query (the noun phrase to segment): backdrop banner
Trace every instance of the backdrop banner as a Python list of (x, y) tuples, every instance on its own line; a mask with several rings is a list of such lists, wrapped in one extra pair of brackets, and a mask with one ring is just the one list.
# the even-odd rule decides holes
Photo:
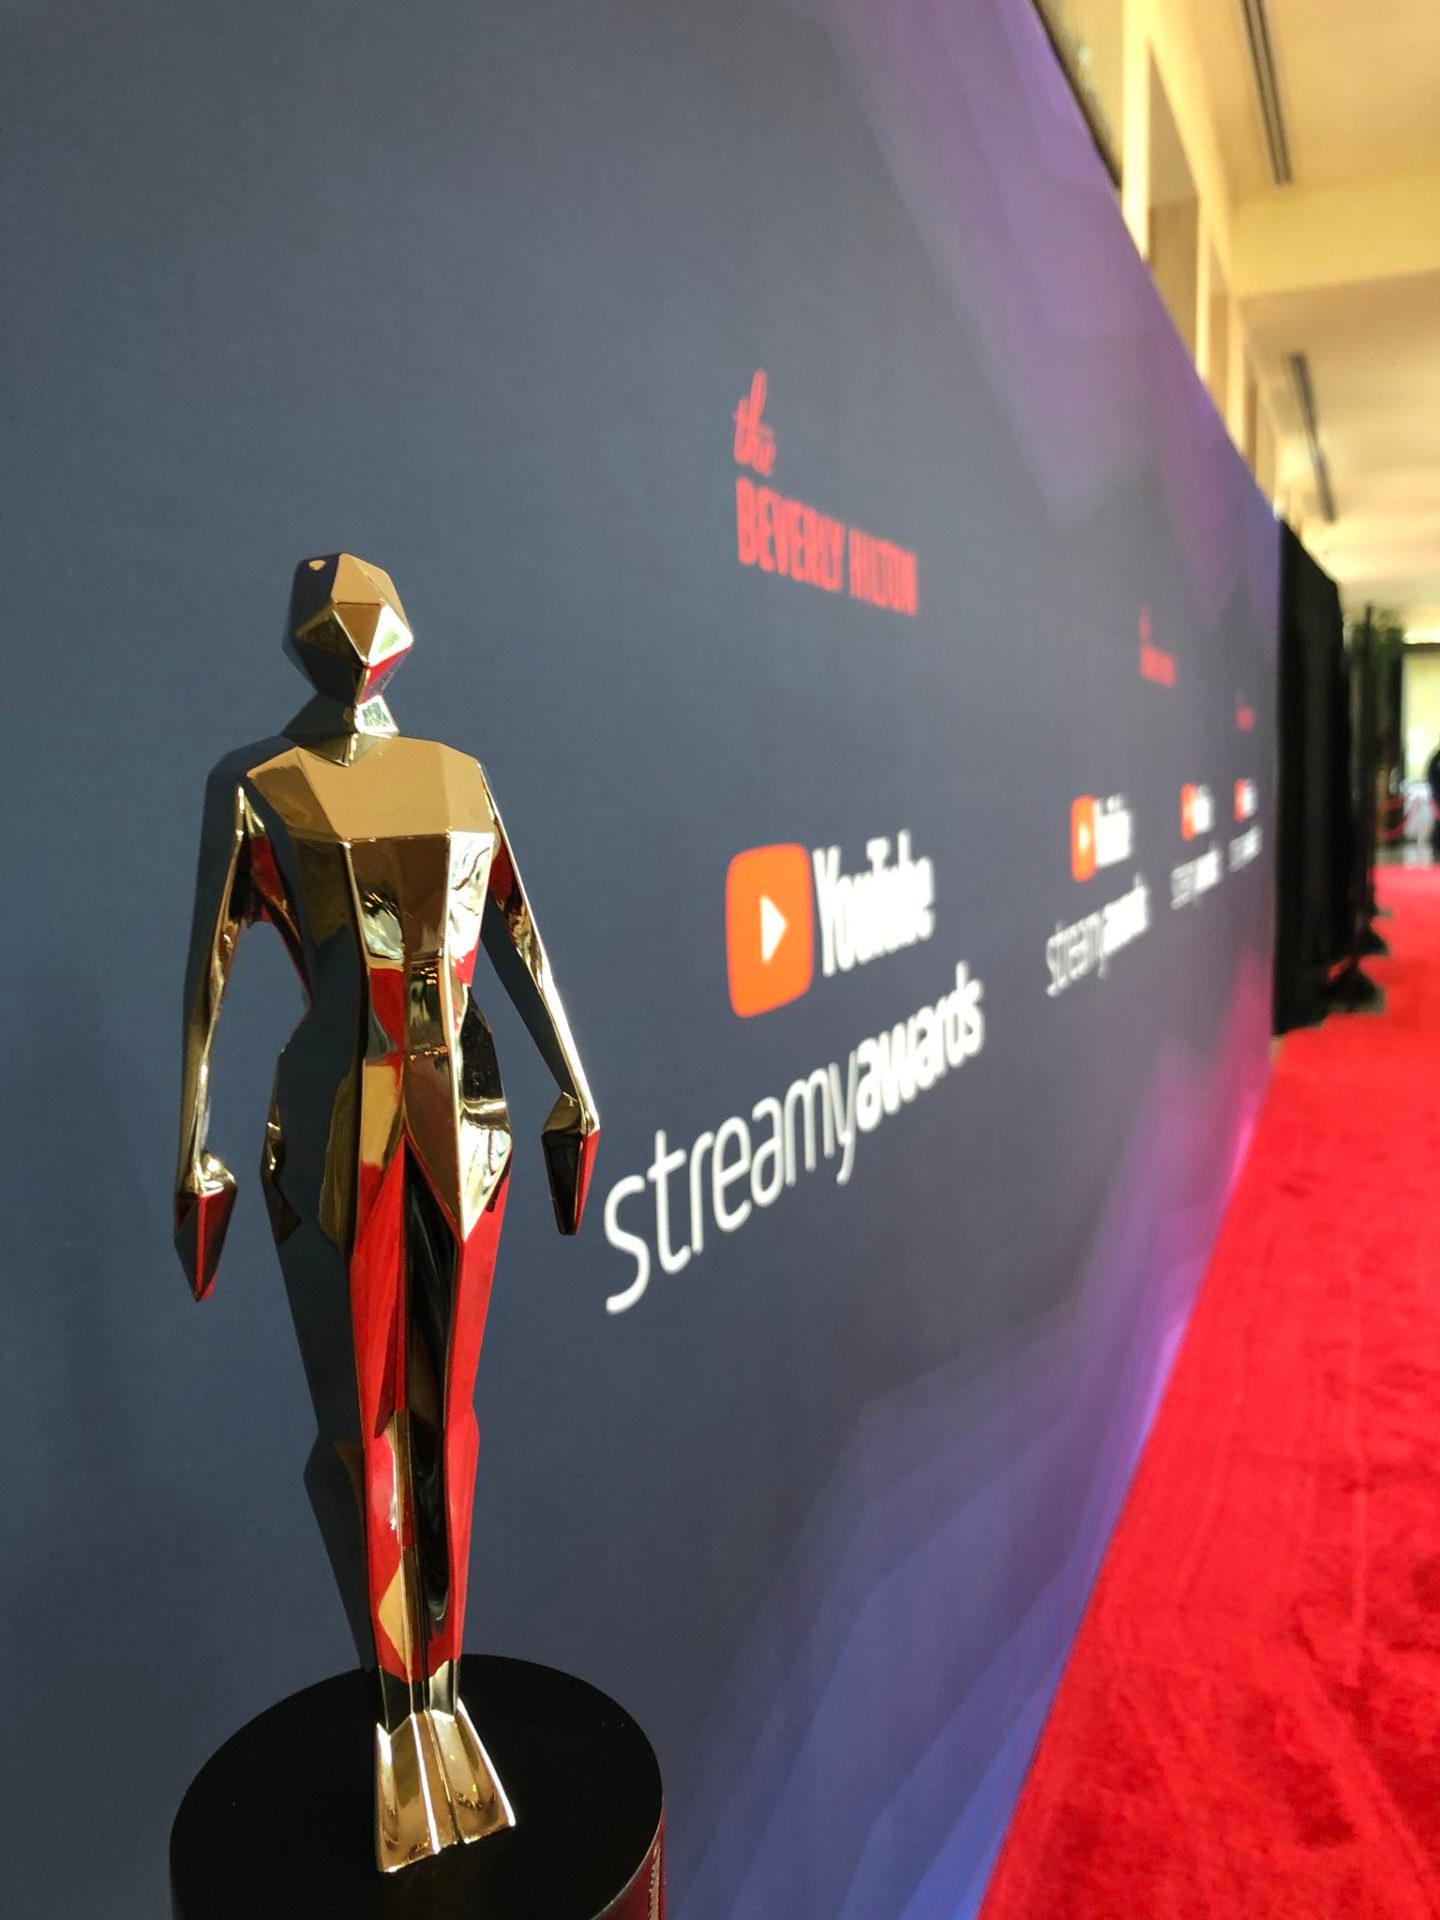
[[(686, 1920), (945, 1920), (974, 1911), (1198, 1284), (1265, 1079), (1269, 1020), (1277, 530), (1163, 311), (1028, 0), (544, 0), (140, 5), (20, 9), (1, 83), (18, 381), (7, 444), (22, 535), (10, 581), (5, 815), (6, 1179), (5, 1788), (16, 1912), (152, 1920), (172, 1810), (200, 1761), (251, 1714), (353, 1658), (300, 1477), (314, 1429), (256, 1178), (243, 1185), (215, 1299), (193, 1307), (169, 1243), (182, 971), (203, 776), (224, 750), (277, 731), (305, 696), (279, 649), (290, 571), (302, 556), (346, 547), (392, 572), (418, 635), (391, 700), (402, 729), (475, 752), (504, 811), (605, 1123), (589, 1218), (578, 1242), (556, 1237), (537, 1134), (553, 1094), (523, 1030), (482, 970), (519, 1145), (478, 1394), (481, 1439), (469, 1643), (569, 1669), (619, 1698), (653, 1738), (667, 1777), (673, 1911)], [(242, 1174), (258, 1161), (273, 1062), (300, 1007), (280, 942), (261, 929), (242, 948), (216, 1058), (213, 1145)]]

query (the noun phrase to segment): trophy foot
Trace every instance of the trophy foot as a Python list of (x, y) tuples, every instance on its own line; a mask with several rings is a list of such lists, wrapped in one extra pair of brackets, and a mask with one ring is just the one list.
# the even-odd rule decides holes
[(636, 1723), (614, 1701), (574, 1677), (523, 1661), (469, 1655), (397, 1702), (387, 1740), (418, 1757), (418, 1725), (403, 1731), (399, 1719), (430, 1696), (454, 1718), (462, 1745), (470, 1738), (452, 1690), (482, 1706), (485, 1744), (519, 1811), (513, 1831), (478, 1845), (451, 1845), (424, 1865), (380, 1873), (366, 1815), (375, 1788), (375, 1675), (355, 1668), (274, 1705), (222, 1744), (189, 1787), (174, 1823), (170, 1851), (171, 1920), (459, 1920), (663, 1920), (664, 1793), (655, 1754)]
[(376, 1856), (381, 1871), (391, 1873), (458, 1843), (469, 1843), (515, 1825), (513, 1810), (465, 1708), (458, 1700), (454, 1714), (433, 1708), (410, 1714), (393, 1733), (376, 1726)]

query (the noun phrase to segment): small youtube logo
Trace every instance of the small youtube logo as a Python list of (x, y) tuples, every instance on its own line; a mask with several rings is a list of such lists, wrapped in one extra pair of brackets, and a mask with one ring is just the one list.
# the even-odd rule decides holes
[(1180, 806), (1182, 838), (1188, 841), (1210, 833), (1214, 825), (1214, 807), (1213, 796), (1208, 785), (1201, 783), (1187, 783), (1181, 787)]
[(809, 856), (805, 848), (793, 843), (750, 848), (731, 859), (726, 879), (726, 926), (729, 991), (734, 1013), (746, 1018), (777, 1008), (803, 995), (811, 985), (814, 968), (814, 917)]
[(1093, 796), (1080, 796), (1073, 801), (1071, 812), (1071, 861), (1073, 878), (1078, 882), (1092, 878), (1097, 868), (1096, 801)]

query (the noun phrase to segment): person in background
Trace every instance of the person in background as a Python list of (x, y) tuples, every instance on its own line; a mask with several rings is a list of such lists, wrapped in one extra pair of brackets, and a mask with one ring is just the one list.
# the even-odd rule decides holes
[(1430, 758), (1426, 770), (1426, 777), (1430, 788), (1434, 816), (1431, 834), (1431, 850), (1433, 859), (1440, 860), (1440, 743)]

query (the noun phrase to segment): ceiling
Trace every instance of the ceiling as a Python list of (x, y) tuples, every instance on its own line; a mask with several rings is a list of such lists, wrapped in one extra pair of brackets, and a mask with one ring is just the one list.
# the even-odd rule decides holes
[[(1413, 633), (1440, 639), (1440, 232), (1419, 237), (1428, 247), (1393, 248), (1380, 262), (1359, 190), (1383, 213), (1394, 176), (1440, 176), (1440, 0), (1266, 0), (1294, 181), (1277, 190), (1270, 173), (1240, 0), (1187, 0), (1189, 20), (1237, 219), (1248, 201), (1267, 205), (1271, 235), (1288, 210), (1315, 228), (1310, 252), (1325, 268), (1304, 273), (1304, 287), (1271, 286), (1242, 300), (1242, 312), (1280, 437), (1278, 486), (1307, 543), (1338, 580), (1352, 609), (1371, 601), (1400, 613)], [(1295, 351), (1308, 355), (1322, 443), (1339, 514), (1331, 525), (1322, 516), (1286, 360)], [(1353, 259), (1346, 259), (1347, 218), (1353, 229)], [(1389, 203), (1399, 206), (1404, 183), (1397, 179)]]
[(1342, 581), (1351, 604), (1369, 602), (1403, 611), (1409, 623), (1440, 636), (1440, 271), (1373, 283), (1264, 296), (1246, 304), (1252, 339), (1265, 365), (1278, 368), (1299, 342), (1309, 357), (1325, 454), (1339, 516), (1332, 525), (1322, 521), (1294, 389), (1277, 379), (1272, 395), (1282, 444), (1280, 484), (1299, 508), (1307, 542), (1328, 571)]
[(1313, 187), (1359, 177), (1429, 169), (1440, 164), (1440, 6), (1429, 0), (1267, 0), (1297, 183)]
[[(1440, 167), (1440, 5), (1431, 0), (1265, 0), (1296, 184), (1313, 188), (1359, 178)], [(1272, 186), (1240, 0), (1187, 0), (1191, 31), (1205, 71), (1206, 87), (1232, 195), (1239, 199)]]

